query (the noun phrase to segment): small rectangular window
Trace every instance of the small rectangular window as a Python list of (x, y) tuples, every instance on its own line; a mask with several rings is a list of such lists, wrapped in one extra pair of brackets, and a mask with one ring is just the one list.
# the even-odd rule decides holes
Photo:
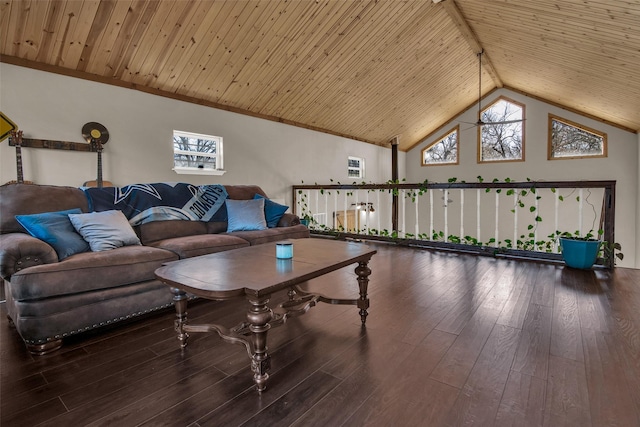
[(607, 157), (607, 134), (550, 114), (549, 114), (548, 160), (561, 159), (569, 159), (599, 157)]
[(348, 156), (348, 177), (351, 178), (360, 178), (360, 179), (364, 178), (364, 159), (356, 157)]
[(173, 130), (174, 171), (179, 174), (195, 174), (218, 175), (224, 174), (223, 165), (223, 138), (218, 136), (213, 136)]

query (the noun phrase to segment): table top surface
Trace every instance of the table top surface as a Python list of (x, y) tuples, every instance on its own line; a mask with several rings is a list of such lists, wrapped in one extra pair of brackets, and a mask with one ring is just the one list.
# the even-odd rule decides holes
[(264, 296), (358, 262), (368, 261), (377, 251), (362, 243), (313, 238), (287, 240), (293, 244), (293, 259), (276, 259), (276, 242), (264, 244), (170, 262), (156, 270), (155, 275), (164, 283), (201, 297), (213, 299), (224, 299), (245, 295)]

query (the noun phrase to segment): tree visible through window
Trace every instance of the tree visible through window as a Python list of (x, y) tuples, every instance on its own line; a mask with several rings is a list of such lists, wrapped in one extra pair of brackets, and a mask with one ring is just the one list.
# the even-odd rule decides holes
[(444, 136), (440, 138), (422, 150), (422, 166), (435, 165), (458, 164), (458, 142), (459, 126), (450, 131)]
[(607, 135), (605, 134), (570, 121), (550, 114), (549, 117), (549, 136), (548, 159), (569, 158), (598, 157), (606, 157), (607, 153)]
[(518, 103), (501, 96), (499, 99), (486, 108), (481, 113), (481, 119), (484, 124), (479, 127), (479, 162), (508, 161), (519, 161), (524, 160), (524, 105)]
[(348, 177), (353, 178), (360, 178), (360, 179), (364, 178), (364, 159), (352, 156), (348, 156), (348, 169), (347, 173)]
[(207, 174), (215, 174), (221, 172), (223, 167), (222, 147), (223, 137), (205, 135), (179, 131), (174, 131), (173, 136), (174, 160), (174, 170), (178, 173)]

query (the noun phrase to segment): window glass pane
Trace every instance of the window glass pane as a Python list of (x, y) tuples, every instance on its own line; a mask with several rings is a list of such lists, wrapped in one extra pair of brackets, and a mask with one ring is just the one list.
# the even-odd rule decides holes
[(350, 178), (364, 178), (364, 159), (355, 157), (348, 156), (348, 167), (347, 176)]
[(523, 131), (524, 107), (503, 98), (500, 99), (484, 110), (481, 115), (481, 119), (485, 124), (480, 126), (480, 161), (497, 161), (520, 160), (524, 159), (524, 133)]
[(606, 134), (585, 127), (550, 115), (550, 158), (601, 157), (606, 156)]
[(458, 164), (458, 128), (456, 128), (440, 139), (426, 148), (422, 152), (422, 164), (425, 165), (452, 164)]
[(222, 137), (205, 135), (179, 131), (174, 131), (173, 137), (174, 157), (174, 169), (178, 168), (182, 169), (189, 168), (204, 170), (218, 170), (222, 169)]

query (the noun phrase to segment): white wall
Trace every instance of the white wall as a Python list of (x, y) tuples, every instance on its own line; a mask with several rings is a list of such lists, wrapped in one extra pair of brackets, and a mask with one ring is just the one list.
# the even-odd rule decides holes
[[(103, 150), (103, 178), (119, 186), (139, 182), (183, 181), (198, 184), (214, 183), (231, 184), (259, 184), (270, 197), (291, 202), (291, 186), (302, 183), (329, 183), (329, 178), (348, 184), (346, 158), (350, 155), (365, 158), (366, 182), (385, 182), (391, 178), (391, 149), (270, 121), (152, 95), (137, 91), (0, 63), (0, 109), (24, 131), (24, 138), (82, 142), (81, 128), (85, 123), (93, 121), (101, 123), (108, 129), (110, 137)], [(45, 149), (22, 148), (24, 179), (40, 184), (79, 186), (88, 180), (97, 179), (96, 153)], [(172, 133), (174, 129), (224, 137), (225, 168), (228, 172), (223, 176), (176, 175), (172, 170)], [(5, 141), (0, 146), (0, 183), (16, 179), (15, 150)], [(401, 153), (400, 162), (403, 167), (405, 155)]]
[[(533, 180), (616, 180), (616, 241), (621, 243), (626, 260), (618, 262), (619, 266), (640, 267), (640, 192), (640, 179), (639, 175), (640, 155), (638, 135), (578, 115), (562, 109), (505, 89), (500, 89), (485, 98), (482, 104), (487, 105), (502, 95), (526, 105), (525, 140), (525, 162), (487, 163), (477, 164), (477, 129), (461, 121), (473, 123), (477, 120), (477, 110), (473, 107), (440, 129), (441, 130), (409, 151), (406, 158), (407, 178), (409, 182), (421, 182), (427, 179), (432, 182), (445, 182), (452, 177), (457, 177), (459, 181), (476, 182), (478, 174), (488, 182), (497, 177), (500, 181), (508, 178), (519, 181), (529, 178)], [(548, 116), (549, 112), (608, 134), (608, 158), (547, 161)], [(443, 166), (421, 166), (421, 150), (459, 123), (460, 124), (459, 165)]]

